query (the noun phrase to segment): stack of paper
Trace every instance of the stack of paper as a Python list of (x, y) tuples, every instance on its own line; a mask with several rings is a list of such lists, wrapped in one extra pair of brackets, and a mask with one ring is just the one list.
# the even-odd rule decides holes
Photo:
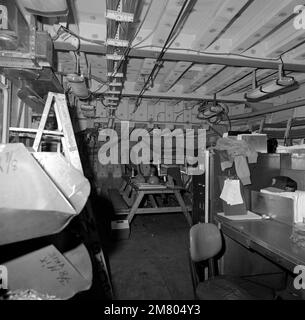
[(239, 221), (240, 220), (261, 220), (262, 218), (263, 217), (259, 215), (250, 211), (246, 211), (248, 212), (244, 215), (238, 215), (228, 216), (224, 214), (226, 213), (217, 213), (219, 216), (227, 218), (227, 219)]
[(243, 204), (243, 199), (241, 195), (240, 188), (240, 181), (236, 179), (237, 180), (226, 179), (224, 182), (224, 184), (222, 192), (220, 196), (221, 199), (225, 201), (230, 205), (234, 205)]

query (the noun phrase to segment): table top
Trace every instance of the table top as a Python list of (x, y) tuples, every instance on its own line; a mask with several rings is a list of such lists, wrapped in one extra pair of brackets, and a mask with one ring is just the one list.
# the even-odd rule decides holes
[(293, 231), (293, 227), (278, 221), (272, 219), (268, 220), (264, 219), (260, 220), (242, 221), (233, 221), (221, 216), (216, 216), (215, 220), (220, 223), (223, 231), (226, 234), (237, 241), (255, 250), (268, 256), (267, 258), (273, 258), (277, 255), (276, 262), (289, 269), (292, 271), (295, 265), (305, 265), (305, 248), (300, 247), (293, 242), (290, 238)]
[(176, 186), (171, 186), (163, 184), (155, 184), (157, 185), (146, 183), (131, 183), (131, 186), (138, 191), (149, 192), (171, 193), (178, 190), (182, 190), (183, 188)]

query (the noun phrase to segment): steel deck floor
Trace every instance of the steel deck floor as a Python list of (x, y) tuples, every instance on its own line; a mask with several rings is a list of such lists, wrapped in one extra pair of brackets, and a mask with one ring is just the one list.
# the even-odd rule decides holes
[(114, 287), (115, 299), (122, 300), (184, 300), (193, 299), (193, 292), (188, 259), (188, 233), (189, 227), (182, 213), (177, 214), (136, 216), (131, 225), (130, 240), (120, 240), (113, 242), (108, 252), (109, 256), (113, 287)]

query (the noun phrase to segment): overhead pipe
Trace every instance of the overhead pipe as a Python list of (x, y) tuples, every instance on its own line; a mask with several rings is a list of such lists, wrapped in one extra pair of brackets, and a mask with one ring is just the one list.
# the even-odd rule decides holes
[(293, 109), (298, 107), (305, 106), (305, 99), (304, 99), (297, 101), (288, 103), (281, 105), (276, 106), (269, 108), (266, 110), (257, 111), (250, 113), (240, 115), (232, 116), (230, 118), (231, 121), (245, 119), (252, 118), (268, 114), (275, 113), (286, 110)]
[(2, 90), (3, 96), (3, 115), (2, 128), (2, 132), (1, 143), (3, 144), (8, 143), (9, 139), (9, 123), (10, 115), (9, 96), (9, 87), (6, 83), (5, 85), (5, 78), (2, 76), (1, 75), (0, 88)]
[[(169, 100), (198, 101), (215, 101), (215, 99), (213, 98), (206, 98), (203, 96), (199, 98), (200, 97), (174, 96), (167, 95), (160, 93), (148, 93), (143, 95), (143, 99), (145, 100), (150, 99)], [(247, 105), (247, 101), (244, 99), (233, 99), (235, 100), (227, 99), (219, 98), (221, 99), (216, 99), (216, 102), (222, 103), (233, 104), (239, 104), (246, 103)], [(126, 93), (122, 92), (122, 98), (130, 98), (137, 97), (138, 93)]]
[[(183, 126), (190, 125), (198, 127), (207, 127), (207, 125), (200, 123), (183, 122), (163, 121), (154, 121), (146, 120), (148, 121), (140, 120), (136, 120), (120, 119), (113, 117), (109, 116), (111, 117), (97, 117), (100, 119), (108, 119), (108, 126), (106, 127), (110, 128), (109, 124), (113, 122), (113, 121), (114, 120), (114, 123), (119, 123), (122, 121), (128, 121), (134, 123), (145, 124), (149, 125), (153, 124), (160, 125), (168, 125)], [(85, 119), (83, 118), (75, 118), (78, 119)], [(110, 119), (113, 119), (111, 122)]]

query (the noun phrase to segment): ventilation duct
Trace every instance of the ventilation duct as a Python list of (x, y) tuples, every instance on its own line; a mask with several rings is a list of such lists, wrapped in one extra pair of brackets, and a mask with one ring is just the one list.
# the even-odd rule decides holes
[(65, 0), (19, 0), (19, 3), (30, 13), (36, 15), (48, 17), (52, 17), (65, 16), (68, 14), (68, 8), (67, 1)]

